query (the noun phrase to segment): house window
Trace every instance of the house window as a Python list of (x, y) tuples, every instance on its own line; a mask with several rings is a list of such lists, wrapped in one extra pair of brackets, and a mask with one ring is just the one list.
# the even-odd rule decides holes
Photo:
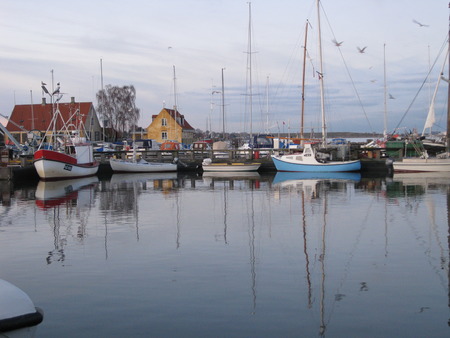
[(168, 138), (167, 132), (162, 132), (162, 140), (167, 140)]
[(166, 118), (162, 118), (161, 122), (162, 120), (162, 126), (167, 126), (167, 119)]

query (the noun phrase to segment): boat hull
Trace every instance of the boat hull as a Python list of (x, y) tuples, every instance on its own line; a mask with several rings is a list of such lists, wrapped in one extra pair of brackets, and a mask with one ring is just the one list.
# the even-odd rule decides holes
[(257, 171), (261, 165), (260, 163), (245, 164), (237, 163), (212, 163), (207, 165), (203, 164), (202, 167), (203, 171), (208, 172), (246, 172)]
[(405, 158), (401, 161), (394, 161), (393, 166), (394, 172), (450, 172), (450, 159), (442, 159), (434, 158), (430, 159), (414, 158)]
[(124, 160), (114, 159), (110, 159), (111, 169), (115, 172), (143, 173), (160, 172), (173, 172), (177, 171), (177, 164), (172, 163), (148, 162), (135, 162)]
[(99, 162), (93, 162), (78, 164), (76, 158), (63, 153), (47, 150), (38, 150), (34, 156), (34, 166), (40, 178), (44, 180), (62, 179), (73, 178), (87, 177), (95, 175), (97, 173), (99, 166)]
[(277, 170), (277, 171), (296, 172), (348, 172), (359, 171), (361, 168), (361, 164), (360, 160), (348, 161), (337, 162), (313, 163), (302, 163), (291, 161), (284, 160), (276, 156), (272, 156), (273, 161)]

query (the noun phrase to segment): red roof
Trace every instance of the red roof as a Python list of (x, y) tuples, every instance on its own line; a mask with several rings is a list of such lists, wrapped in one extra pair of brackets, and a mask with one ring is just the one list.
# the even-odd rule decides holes
[[(44, 105), (40, 104), (16, 105), (14, 108), (6, 127), (8, 131), (13, 132), (21, 131), (21, 129), (13, 123), (11, 121), (15, 122), (18, 126), (23, 126), (26, 130), (30, 130), (34, 129), (44, 131), (48, 129), (48, 126), (52, 118), (52, 105), (48, 103)], [(73, 103), (59, 103), (59, 109), (64, 120), (66, 121), (79, 109), (84, 124), (86, 124), (86, 120), (89, 114), (89, 112), (92, 106), (92, 102), (77, 102)], [(34, 118), (34, 127), (32, 121)], [(61, 126), (57, 126), (59, 129)]]

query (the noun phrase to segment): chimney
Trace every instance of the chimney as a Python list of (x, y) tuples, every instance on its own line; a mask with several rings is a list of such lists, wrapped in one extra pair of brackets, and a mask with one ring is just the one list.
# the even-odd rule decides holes
[(44, 96), (42, 99), (42, 105), (45, 106), (46, 104), (46, 99)]
[(71, 97), (71, 104), (75, 104), (75, 97)]

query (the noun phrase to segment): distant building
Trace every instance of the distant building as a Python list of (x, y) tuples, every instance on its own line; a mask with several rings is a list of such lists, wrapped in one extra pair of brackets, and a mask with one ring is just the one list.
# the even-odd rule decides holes
[[(52, 119), (53, 111), (54, 107), (43, 99), (41, 104), (34, 104), (16, 105), (13, 110), (7, 123), (6, 128), (20, 144), (25, 144), (29, 136), (30, 131), (36, 134), (43, 136), (47, 130)], [(94, 106), (91, 102), (77, 102), (72, 96), (71, 103), (59, 103), (58, 107), (65, 122), (75, 124), (75, 117), (74, 113), (78, 110), (86, 131), (86, 135), (82, 134), (82, 138), (87, 136), (91, 141), (98, 141), (102, 140), (102, 130)], [(63, 127), (58, 125), (56, 128), (60, 129)], [(72, 121), (68, 120), (72, 117)]]
[(162, 143), (168, 140), (176, 141), (180, 143), (189, 144), (193, 143), (194, 139), (194, 129), (179, 112), (172, 109), (163, 108), (158, 115), (153, 115), (151, 124), (147, 128), (147, 138), (155, 140)]

